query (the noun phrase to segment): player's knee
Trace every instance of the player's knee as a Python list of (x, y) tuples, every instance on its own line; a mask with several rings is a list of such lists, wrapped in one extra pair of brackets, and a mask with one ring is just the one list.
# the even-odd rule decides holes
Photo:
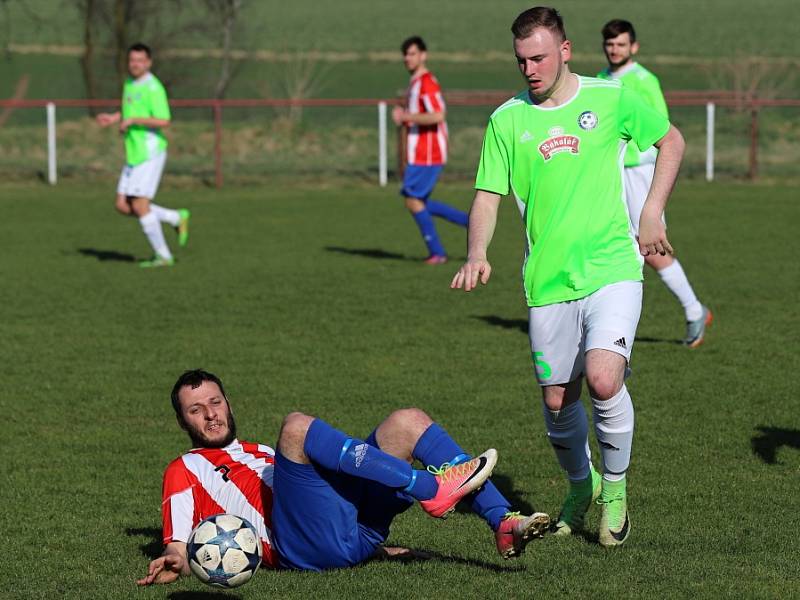
[(543, 401), (548, 410), (555, 411), (561, 410), (567, 404), (567, 399), (566, 388), (559, 386), (550, 386), (543, 388)]
[(592, 398), (597, 400), (604, 401), (610, 399), (618, 393), (622, 386), (623, 382), (623, 377), (617, 377), (616, 373), (601, 372), (596, 373), (587, 373), (587, 384)]
[(418, 213), (425, 209), (425, 204), (420, 200), (415, 198), (407, 197), (405, 199), (405, 205), (408, 210), (413, 213)]
[(305, 441), (306, 435), (311, 424), (315, 418), (299, 412), (291, 412), (284, 419), (281, 427), (278, 442), (278, 448), (282, 454), (288, 457), (298, 452), (302, 453)]
[(411, 407), (395, 410), (386, 420), (388, 425), (410, 432), (416, 432), (420, 434), (426, 430), (434, 421), (421, 409)]

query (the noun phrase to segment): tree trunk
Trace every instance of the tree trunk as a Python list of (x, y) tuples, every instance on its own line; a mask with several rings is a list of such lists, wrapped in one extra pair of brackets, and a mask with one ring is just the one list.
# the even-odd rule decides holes
[[(95, 44), (93, 34), (93, 23), (95, 18), (96, 4), (95, 0), (86, 0), (82, 3), (84, 26), (84, 51), (80, 59), (82, 72), (85, 86), (86, 97), (94, 100), (97, 96), (97, 85), (93, 63), (94, 58)], [(90, 115), (94, 116), (97, 111), (94, 107), (89, 107), (88, 110)]]

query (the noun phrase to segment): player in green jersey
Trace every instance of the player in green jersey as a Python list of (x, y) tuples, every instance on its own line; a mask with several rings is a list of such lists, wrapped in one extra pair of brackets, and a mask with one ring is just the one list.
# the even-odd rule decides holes
[[(620, 81), (626, 86), (637, 91), (649, 105), (664, 115), (668, 116), (668, 109), (657, 77), (633, 59), (638, 52), (639, 46), (633, 25), (627, 20), (613, 19), (603, 27), (604, 52), (609, 66), (598, 74), (599, 78)], [(677, 297), (684, 309), (687, 327), (684, 343), (691, 348), (699, 346), (703, 341), (706, 327), (710, 324), (713, 318), (711, 311), (700, 303), (678, 259), (670, 255), (656, 255), (645, 256), (645, 262), (657, 272), (668, 289)], [(629, 144), (626, 149), (624, 178), (626, 200), (633, 230), (637, 234), (639, 217), (653, 176), (656, 152), (654, 147), (641, 152), (634, 144)]]
[[(633, 406), (624, 381), (641, 307), (642, 256), (672, 253), (661, 216), (677, 175), (685, 145), (681, 133), (633, 92), (616, 82), (578, 76), (570, 71), (571, 45), (557, 10), (537, 6), (520, 14), (512, 26), (514, 52), (528, 88), (498, 108), (489, 119), (475, 185), (476, 192), (470, 214), (467, 260), (454, 277), (450, 287), (469, 291), (488, 282), (492, 271), (486, 253), (494, 231), (501, 196), (514, 194), (525, 224), (527, 244), (523, 275), (529, 311), (529, 329), (534, 370), (543, 394), (543, 413), (549, 440), (571, 484), (554, 531), (562, 536), (580, 528), (593, 499), (602, 505), (599, 542), (606, 547), (622, 544), (630, 533), (625, 476), (629, 466), (634, 424)], [(654, 178), (640, 218), (638, 243), (630, 231), (622, 184), (623, 151), (630, 140), (643, 150), (655, 145), (659, 149)], [(588, 442), (588, 419), (580, 398), (583, 377), (587, 380), (602, 461), (602, 477), (592, 468)]]
[(124, 136), (126, 159), (117, 187), (116, 208), (122, 214), (137, 217), (154, 253), (153, 259), (140, 262), (141, 267), (155, 267), (170, 266), (174, 264), (174, 258), (164, 238), (161, 222), (166, 222), (178, 232), (178, 245), (185, 246), (188, 240), (189, 211), (185, 209), (171, 210), (153, 203), (166, 159), (167, 141), (162, 130), (170, 125), (171, 117), (166, 93), (162, 84), (150, 71), (152, 63), (150, 48), (139, 42), (128, 49), (128, 66), (129, 76), (124, 85), (121, 111), (98, 114), (97, 121), (103, 128), (118, 123), (119, 130)]

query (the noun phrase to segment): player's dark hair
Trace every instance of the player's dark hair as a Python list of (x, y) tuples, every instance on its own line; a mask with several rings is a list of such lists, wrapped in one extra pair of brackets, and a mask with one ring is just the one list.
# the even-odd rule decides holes
[(223, 396), (227, 402), (227, 397), (222, 382), (216, 375), (201, 369), (186, 370), (178, 379), (174, 385), (171, 394), (171, 402), (177, 416), (182, 419), (181, 408), (179, 398), (179, 392), (184, 386), (188, 386), (194, 389), (198, 388), (203, 382), (208, 381), (215, 383), (219, 388)]
[(538, 6), (531, 8), (520, 13), (511, 26), (511, 30), (515, 38), (521, 40), (530, 36), (534, 29), (541, 27), (546, 28), (559, 37), (563, 43), (567, 38), (563, 20), (560, 14), (555, 8)]
[(421, 51), (426, 51), (427, 49), (426, 45), (423, 39), (419, 36), (412, 36), (403, 41), (401, 47), (402, 53), (405, 54), (411, 46), (415, 46)]
[(145, 52), (148, 58), (152, 58), (152, 52), (150, 47), (143, 43), (139, 42), (130, 46), (127, 51), (127, 54), (130, 54), (132, 52)]
[(604, 25), (602, 29), (602, 35), (604, 41), (618, 36), (628, 32), (631, 44), (636, 41), (636, 34), (632, 23), (626, 20), (618, 19), (613, 19)]

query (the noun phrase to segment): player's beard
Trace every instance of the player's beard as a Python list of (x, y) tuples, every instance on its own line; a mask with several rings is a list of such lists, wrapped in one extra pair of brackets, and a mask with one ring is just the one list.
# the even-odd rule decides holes
[(192, 442), (194, 448), (222, 448), (230, 444), (236, 437), (236, 424), (232, 413), (229, 409), (226, 421), (228, 428), (228, 433), (222, 438), (218, 440), (210, 440), (195, 428), (190, 425), (185, 423), (187, 432)]

